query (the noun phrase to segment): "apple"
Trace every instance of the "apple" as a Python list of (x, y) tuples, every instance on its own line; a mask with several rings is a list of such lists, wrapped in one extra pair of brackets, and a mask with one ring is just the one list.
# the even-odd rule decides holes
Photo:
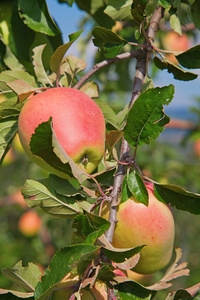
[[(177, 33), (173, 31), (169, 31), (165, 36), (162, 41), (164, 49), (175, 52), (179, 52), (188, 50), (190, 46), (190, 44), (187, 36), (184, 32), (182, 36)], [(177, 64), (178, 64), (178, 62), (174, 54), (166, 54), (166, 58), (168, 58), (172, 63)]]
[(21, 193), (21, 190), (19, 190), (15, 191), (12, 195), (10, 195), (9, 199), (10, 197), (10, 202), (14, 204), (16, 204), (20, 206), (24, 209), (27, 209), (28, 207), (26, 201), (25, 202), (24, 198)]
[(67, 177), (64, 173), (60, 172), (49, 165), (39, 157), (32, 154), (29, 145), (32, 134), (35, 132), (35, 129), (40, 123), (48, 121), (52, 117), (54, 131), (57, 138), (63, 149), (80, 168), (87, 173), (91, 173), (99, 164), (104, 154), (105, 148), (105, 120), (102, 112), (98, 105), (88, 96), (86, 94), (79, 90), (67, 87), (56, 87), (39, 93), (29, 99), (24, 105), (20, 113), (18, 123), (18, 131), (20, 140), (25, 152), (29, 157), (29, 158), (42, 167), (45, 168), (53, 173), (65, 178)]
[[(142, 203), (138, 202), (133, 196), (123, 203), (119, 204), (117, 214), (117, 222), (113, 237), (113, 246), (116, 248), (132, 248), (138, 246), (145, 245), (140, 253), (140, 258), (138, 263), (132, 270), (141, 274), (150, 274), (162, 269), (168, 264), (172, 256), (175, 232), (174, 218), (170, 209), (167, 205), (161, 202), (156, 198), (153, 190), (153, 186), (151, 183), (145, 182), (149, 197), (149, 202), (148, 207)], [(109, 210), (109, 203), (106, 203), (103, 208), (102, 212), (102, 216), (108, 220)]]
[(42, 225), (42, 221), (39, 215), (34, 211), (31, 210), (24, 213), (23, 214), (20, 218), (18, 222), (18, 228), (23, 235), (27, 237), (31, 237), (37, 234), (39, 231)]
[(152, 278), (152, 274), (140, 274), (135, 272), (131, 270), (127, 270), (126, 273), (128, 278), (133, 280), (134, 281), (138, 282), (142, 284), (149, 284), (149, 283)]
[(12, 145), (13, 148), (16, 152), (20, 154), (24, 153), (24, 149), (23, 148), (20, 141), (19, 136), (17, 133), (13, 140)]
[(15, 161), (15, 154), (12, 148), (10, 148), (8, 152), (6, 154), (2, 162), (2, 166), (7, 166), (11, 164)]
[(194, 145), (193, 148), (194, 146), (193, 150), (194, 148), (194, 152), (196, 156), (196, 157), (200, 158), (200, 138), (198, 138), (195, 142), (194, 140)]
[[(53, 292), (51, 298), (52, 300), (69, 299), (70, 297), (73, 293), (75, 288), (76, 288), (76, 284), (78, 284), (80, 278), (79, 275), (73, 276), (70, 272), (58, 285), (56, 289)], [(98, 282), (95, 282), (94, 287), (91, 288), (89, 292), (88, 290), (81, 289), (80, 293), (81, 297), (82, 300), (95, 300), (93, 299), (100, 300), (107, 300), (107, 295), (106, 288), (104, 283), (100, 281), (96, 281)]]

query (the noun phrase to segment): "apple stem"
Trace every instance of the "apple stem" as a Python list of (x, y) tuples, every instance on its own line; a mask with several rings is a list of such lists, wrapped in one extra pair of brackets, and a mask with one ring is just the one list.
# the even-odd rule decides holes
[(114, 159), (117, 163), (122, 165), (129, 166), (131, 162), (129, 162), (119, 161), (114, 155), (113, 151), (112, 150), (112, 155)]
[(107, 199), (107, 196), (106, 195), (101, 188), (100, 184), (99, 183), (96, 179), (95, 177), (90, 174), (87, 174), (89, 178), (90, 176), (91, 180), (92, 178), (93, 180), (96, 184), (103, 199)]

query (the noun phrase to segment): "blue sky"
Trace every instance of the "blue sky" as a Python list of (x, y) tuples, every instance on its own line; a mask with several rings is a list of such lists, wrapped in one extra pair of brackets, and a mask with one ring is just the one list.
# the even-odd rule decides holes
[(57, 0), (46, 0), (50, 13), (56, 21), (57, 22), (60, 29), (63, 33), (63, 38), (66, 43), (68, 40), (68, 35), (78, 30), (79, 29), (78, 27), (79, 21), (85, 14), (85, 12), (78, 9), (78, 8), (75, 2), (72, 7), (71, 7), (64, 3), (60, 3), (59, 4)]
[[(195, 80), (187, 82), (182, 81), (174, 80), (172, 74), (169, 74), (165, 71), (160, 72), (158, 77), (154, 79), (154, 86), (163, 86), (167, 85), (171, 83), (175, 85), (175, 95), (173, 100), (169, 107), (166, 107), (166, 112), (175, 109), (187, 109), (190, 107), (195, 105), (194, 97), (200, 95), (200, 79), (198, 78)], [(75, 3), (70, 7), (67, 5), (58, 3), (57, 0), (47, 0), (48, 7), (51, 14), (58, 24), (59, 27), (63, 34), (63, 38), (64, 42), (68, 42), (68, 35), (80, 29), (78, 25), (80, 20), (85, 14), (85, 12), (79, 10)], [(69, 51), (76, 55), (78, 54), (76, 47), (76, 42), (73, 47)], [(95, 49), (91, 42), (91, 53)], [(200, 70), (195, 70), (194, 73), (200, 73)]]

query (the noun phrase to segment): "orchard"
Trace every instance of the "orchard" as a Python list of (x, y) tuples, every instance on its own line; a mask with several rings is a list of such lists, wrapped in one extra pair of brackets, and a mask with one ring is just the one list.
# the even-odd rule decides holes
[[(198, 226), (197, 218), (200, 213), (199, 158), (199, 124), (200, 108), (192, 109), (197, 116), (193, 122), (170, 119), (166, 111), (173, 103), (176, 93), (176, 84), (197, 82), (200, 68), (199, 21), (200, 9), (199, 0), (178, 1), (116, 0), (101, 1), (91, 0), (55, 0), (68, 14), (74, 7), (85, 13), (78, 30), (70, 33), (65, 42), (58, 21), (52, 16), (45, 0), (5, 0), (0, 2), (0, 143), (1, 181), (0, 203), (2, 217), (0, 235), (2, 245), (0, 253), (2, 272), (0, 279), (0, 299), (71, 300), (153, 299), (157, 300), (200, 299), (200, 263), (199, 248), (192, 257), (195, 247), (189, 245), (189, 237)], [(185, 136), (179, 148), (173, 148), (175, 143), (168, 145), (160, 142), (161, 136), (167, 140), (166, 131), (173, 129), (184, 130)], [(90, 49), (90, 42), (96, 50), (91, 52), (87, 66), (86, 54)], [(162, 78), (160, 85), (155, 85), (157, 77)], [(170, 77), (171, 82), (165, 81), (166, 72)], [(190, 265), (194, 267), (197, 275), (193, 275)], [(187, 255), (190, 264), (184, 260)]]

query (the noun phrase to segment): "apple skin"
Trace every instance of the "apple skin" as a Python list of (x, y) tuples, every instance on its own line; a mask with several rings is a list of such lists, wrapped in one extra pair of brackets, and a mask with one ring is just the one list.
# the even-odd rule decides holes
[[(58, 284), (57, 288), (52, 294), (51, 298), (52, 300), (56, 300), (69, 299), (73, 292), (73, 290), (75, 286), (78, 282), (80, 277), (78, 276), (80, 275), (73, 276), (69, 273), (67, 276), (67, 278), (62, 281)], [(91, 288), (91, 292), (87, 290), (82, 289), (80, 293), (81, 297), (82, 300), (95, 300), (93, 299), (100, 300), (107, 300), (107, 294), (105, 285), (103, 282), (97, 281), (95, 283), (93, 288)]]
[[(133, 196), (118, 206), (117, 218), (118, 222), (117, 222), (113, 237), (113, 246), (116, 248), (130, 248), (143, 245), (147, 245), (140, 251), (140, 258), (138, 264), (132, 270), (141, 274), (150, 274), (162, 269), (168, 264), (172, 256), (175, 232), (174, 218), (170, 209), (167, 205), (161, 202), (155, 197), (152, 184), (145, 182), (146, 187), (149, 195), (149, 203), (148, 207), (143, 204), (138, 202)], [(109, 211), (109, 204), (105, 204), (102, 211), (102, 217), (108, 219)]]
[[(185, 51), (189, 49), (190, 46), (188, 38), (186, 34), (184, 32), (182, 36), (177, 33), (173, 31), (169, 31), (165, 36), (162, 41), (164, 49), (177, 52), (181, 51)], [(172, 63), (177, 64), (178, 64), (178, 62), (174, 54), (166, 54), (166, 58), (168, 58)]]
[(31, 210), (24, 213), (23, 214), (20, 218), (18, 224), (18, 228), (23, 235), (27, 237), (32, 237), (38, 233), (42, 225), (42, 220), (38, 214), (34, 211)]
[(194, 152), (196, 156), (196, 157), (200, 158), (200, 138), (198, 139), (194, 142), (194, 147), (193, 145), (194, 149)]
[(41, 123), (48, 121), (52, 117), (54, 131), (58, 140), (65, 151), (70, 157), (81, 169), (87, 173), (91, 173), (97, 166), (103, 157), (105, 149), (105, 120), (102, 112), (98, 105), (88, 96), (82, 92), (73, 88), (63, 87), (58, 87), (56, 88), (52, 88), (31, 97), (24, 105), (20, 113), (18, 123), (18, 131), (20, 140), (25, 152), (29, 157), (29, 158), (42, 167), (62, 177), (67, 178), (65, 174), (57, 170), (50, 166), (39, 157), (31, 153), (29, 146), (31, 136), (34, 132), (36, 127)]

